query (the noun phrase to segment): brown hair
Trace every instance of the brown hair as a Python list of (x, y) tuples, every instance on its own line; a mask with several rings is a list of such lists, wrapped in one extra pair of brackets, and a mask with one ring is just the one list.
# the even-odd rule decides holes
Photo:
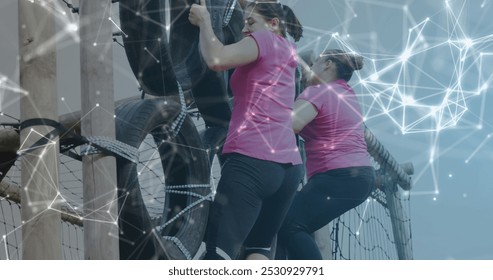
[(355, 53), (351, 53), (347, 52), (337, 49), (330, 49), (325, 51), (320, 55), (327, 61), (333, 61), (336, 65), (336, 71), (339, 78), (349, 81), (352, 76), (354, 71), (362, 69), (364, 64), (363, 57)]
[(274, 18), (279, 18), (280, 22), (280, 30), (282, 35), (286, 38), (286, 32), (293, 37), (296, 42), (302, 37), (303, 29), (298, 19), (295, 15), (291, 8), (278, 2), (261, 0), (258, 0), (253, 2), (249, 2), (246, 7), (251, 8), (263, 16), (266, 20), (270, 20)]

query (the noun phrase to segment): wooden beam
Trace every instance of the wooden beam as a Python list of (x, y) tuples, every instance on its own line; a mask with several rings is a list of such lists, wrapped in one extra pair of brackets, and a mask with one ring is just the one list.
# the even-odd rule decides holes
[[(25, 150), (51, 131), (52, 127), (44, 125), (33, 125), (21, 130), (20, 137), (22, 155), (21, 160), (21, 218), (23, 223), (22, 230), (22, 259), (62, 259), (60, 214), (58, 200), (58, 163), (59, 153), (58, 137), (53, 137), (46, 144), (34, 149)], [(39, 1), (18, 1), (19, 24), (20, 86), (27, 92), (21, 94), (20, 107), (21, 122), (32, 119), (47, 119), (54, 120), (58, 119), (57, 107), (56, 58), (56, 39), (55, 20), (48, 3), (43, 7)]]
[[(93, 136), (104, 136), (115, 139), (114, 103), (112, 45), (112, 23), (109, 19), (111, 15), (111, 0), (100, 0), (98, 1), (80, 1), (80, 41), (81, 49), (80, 54), (81, 76), (81, 105), (83, 118), (81, 120), (81, 134), (86, 137)], [(119, 235), (118, 226), (116, 172), (116, 161), (114, 157), (103, 154), (83, 155), (83, 174), (84, 220), (84, 247), (85, 259), (119, 259)]]
[[(0, 197), (3, 197), (17, 204), (21, 204), (21, 187), (9, 181), (4, 179), (5, 180), (0, 181)], [(83, 217), (83, 214), (76, 211), (66, 205), (62, 205), (60, 208), (61, 214), (61, 220), (81, 227), (83, 226), (83, 223), (81, 217)]]

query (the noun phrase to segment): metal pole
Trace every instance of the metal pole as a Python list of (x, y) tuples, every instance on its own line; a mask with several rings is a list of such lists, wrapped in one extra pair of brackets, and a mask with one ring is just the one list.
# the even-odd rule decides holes
[(404, 217), (403, 208), (402, 204), (399, 198), (400, 194), (397, 186), (390, 176), (386, 175), (386, 181), (384, 186), (386, 197), (387, 206), (389, 210), (392, 225), (394, 240), (399, 260), (413, 260), (412, 245), (412, 241), (410, 233), (410, 229), (406, 228), (405, 224), (407, 219)]
[[(61, 259), (61, 234), (60, 213), (56, 211), (59, 207), (58, 200), (58, 137), (54, 136), (45, 144), (33, 149), (29, 149), (33, 144), (53, 130), (52, 126), (33, 124), (21, 130), (20, 140), (22, 144), (19, 150), (22, 154), (21, 163), (21, 180), (22, 190), (21, 194), (22, 242), (22, 259)], [(41, 119), (58, 120), (57, 108), (56, 71), (55, 20), (47, 7), (43, 7), (39, 1), (33, 1), (19, 0), (18, 4), (19, 24), (20, 77), (20, 85), (26, 92), (21, 94), (20, 107), (21, 122), (34, 119)]]
[[(81, 51), (80, 57), (81, 67), (81, 92), (82, 116), (81, 134), (86, 137), (93, 136), (105, 136), (115, 139), (114, 106), (112, 52), (112, 31), (110, 18), (111, 0), (102, 0), (94, 1), (80, 1), (80, 29)], [(83, 156), (84, 210), (85, 216), (84, 223), (84, 249), (86, 259), (119, 259), (117, 211), (116, 162), (114, 157), (102, 154), (95, 154)]]

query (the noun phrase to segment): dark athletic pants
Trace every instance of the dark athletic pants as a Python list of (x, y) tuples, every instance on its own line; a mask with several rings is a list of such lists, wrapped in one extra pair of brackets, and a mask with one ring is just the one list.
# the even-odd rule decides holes
[(346, 168), (336, 169), (314, 175), (296, 196), (283, 224), (279, 234), (280, 238), (280, 245), (287, 249), (287, 254), (289, 259), (309, 260), (314, 259), (323, 259), (313, 237), (312, 233), (324, 226), (347, 211), (359, 205), (367, 199), (374, 187), (375, 181), (374, 167), (353, 167)]
[(249, 254), (254, 252), (269, 256), (271, 243), (278, 231), (287, 212), (300, 183), (303, 172), (302, 165), (282, 164), (253, 158), (239, 154), (230, 154), (226, 160), (221, 172), (221, 176), (209, 216), (205, 259), (235, 259), (238, 255), (242, 245), (245, 244), (245, 253)]

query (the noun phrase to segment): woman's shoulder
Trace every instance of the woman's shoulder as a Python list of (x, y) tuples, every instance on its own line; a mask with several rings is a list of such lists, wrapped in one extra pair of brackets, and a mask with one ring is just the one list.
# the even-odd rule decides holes
[(260, 30), (250, 33), (250, 36), (254, 37), (256, 40), (261, 39), (261, 40), (274, 41), (280, 41), (291, 46), (291, 47), (296, 48), (296, 44), (284, 37), (271, 31), (263, 29), (264, 30)]
[(254, 37), (256, 39), (273, 39), (275, 35), (270, 31), (266, 30), (260, 30), (250, 33), (250, 36)]
[(312, 100), (316, 100), (319, 102), (330, 102), (344, 94), (347, 91), (351, 89), (343, 85), (337, 81), (333, 81), (335, 82), (326, 83), (315, 85), (307, 86), (300, 95), (299, 99)]
[(326, 95), (327, 88), (326, 90), (326, 85), (318, 84), (320, 85), (312, 85), (305, 88), (298, 98), (312, 102), (321, 102), (322, 99), (326, 98), (327, 93)]

